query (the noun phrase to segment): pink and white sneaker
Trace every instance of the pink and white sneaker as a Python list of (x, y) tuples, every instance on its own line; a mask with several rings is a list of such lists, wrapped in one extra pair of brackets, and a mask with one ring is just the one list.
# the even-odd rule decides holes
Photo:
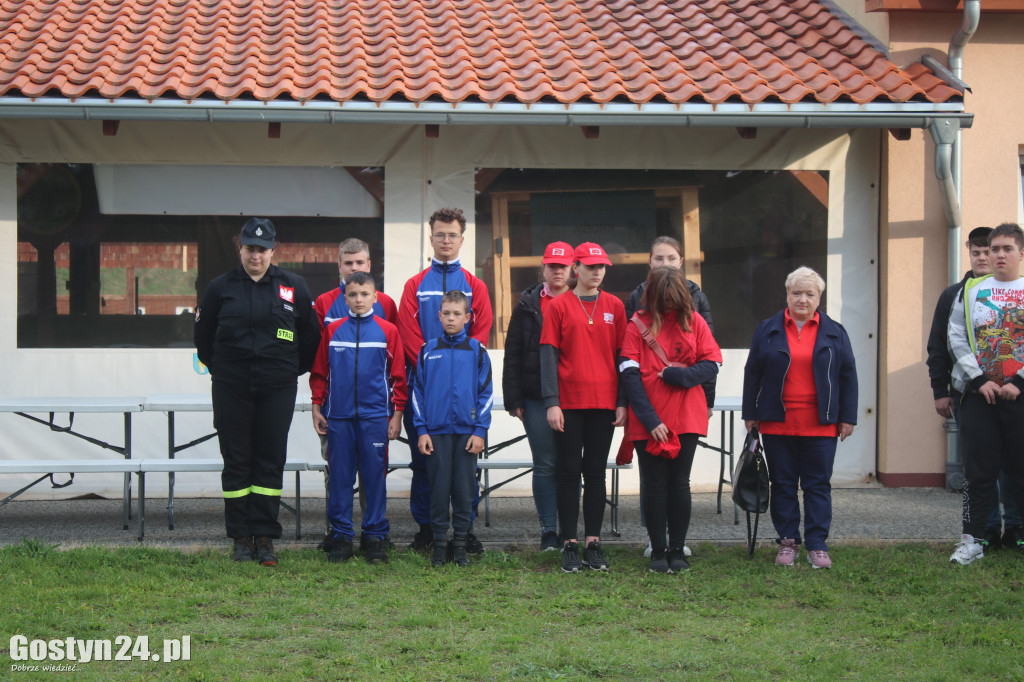
[(807, 558), (813, 569), (831, 569), (832, 564), (828, 551), (824, 550), (809, 550)]
[(782, 566), (792, 566), (794, 565), (799, 553), (798, 547), (793, 539), (787, 538), (781, 540), (779, 549), (775, 559), (775, 564)]

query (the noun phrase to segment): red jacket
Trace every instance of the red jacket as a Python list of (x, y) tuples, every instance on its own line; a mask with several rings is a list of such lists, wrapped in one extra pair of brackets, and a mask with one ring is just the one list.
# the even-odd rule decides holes
[[(674, 317), (666, 318), (656, 338), (669, 360), (686, 364), (686, 369), (670, 368), (664, 380), (657, 375), (665, 366), (642, 337), (637, 326), (631, 322), (627, 327), (621, 353), (620, 374), (632, 369), (638, 369), (649, 406), (656, 413), (657, 419), (675, 434), (688, 433), (707, 435), (708, 409), (701, 382), (707, 380), (707, 372), (717, 373), (717, 365), (722, 362), (722, 354), (707, 324), (700, 315), (693, 314), (690, 322), (691, 332), (683, 332)], [(638, 416), (637, 411), (644, 412), (644, 399), (634, 400), (634, 394), (629, 392), (630, 406), (626, 430), (627, 440), (647, 440), (651, 435)], [(637, 313), (649, 327), (652, 319), (645, 310)]]

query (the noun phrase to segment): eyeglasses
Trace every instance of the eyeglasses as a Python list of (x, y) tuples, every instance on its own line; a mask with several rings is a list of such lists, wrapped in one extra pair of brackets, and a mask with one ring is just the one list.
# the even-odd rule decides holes
[(438, 233), (431, 235), (433, 239), (439, 242), (444, 242), (446, 241), (453, 242), (457, 241), (463, 236), (457, 233)]

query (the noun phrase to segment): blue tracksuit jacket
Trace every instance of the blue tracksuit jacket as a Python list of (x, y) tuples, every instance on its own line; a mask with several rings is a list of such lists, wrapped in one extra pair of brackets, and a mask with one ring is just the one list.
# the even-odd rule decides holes
[(476, 339), (468, 337), (463, 329), (455, 336), (444, 335), (424, 342), (416, 367), (413, 394), (413, 413), (414, 423), (419, 433), (436, 434), (471, 434), (484, 438), (491, 422), (492, 388), (491, 364), (486, 350)]

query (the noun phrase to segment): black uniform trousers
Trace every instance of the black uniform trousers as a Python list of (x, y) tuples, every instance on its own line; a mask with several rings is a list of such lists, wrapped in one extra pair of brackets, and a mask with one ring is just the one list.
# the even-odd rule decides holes
[(224, 463), (222, 474), (222, 488), (225, 499), (225, 518), (227, 535), (232, 538), (255, 536), (280, 537), (283, 529), (278, 521), (288, 434), (295, 407), (297, 385), (253, 389), (230, 382), (213, 380), (212, 387), (214, 422)]

